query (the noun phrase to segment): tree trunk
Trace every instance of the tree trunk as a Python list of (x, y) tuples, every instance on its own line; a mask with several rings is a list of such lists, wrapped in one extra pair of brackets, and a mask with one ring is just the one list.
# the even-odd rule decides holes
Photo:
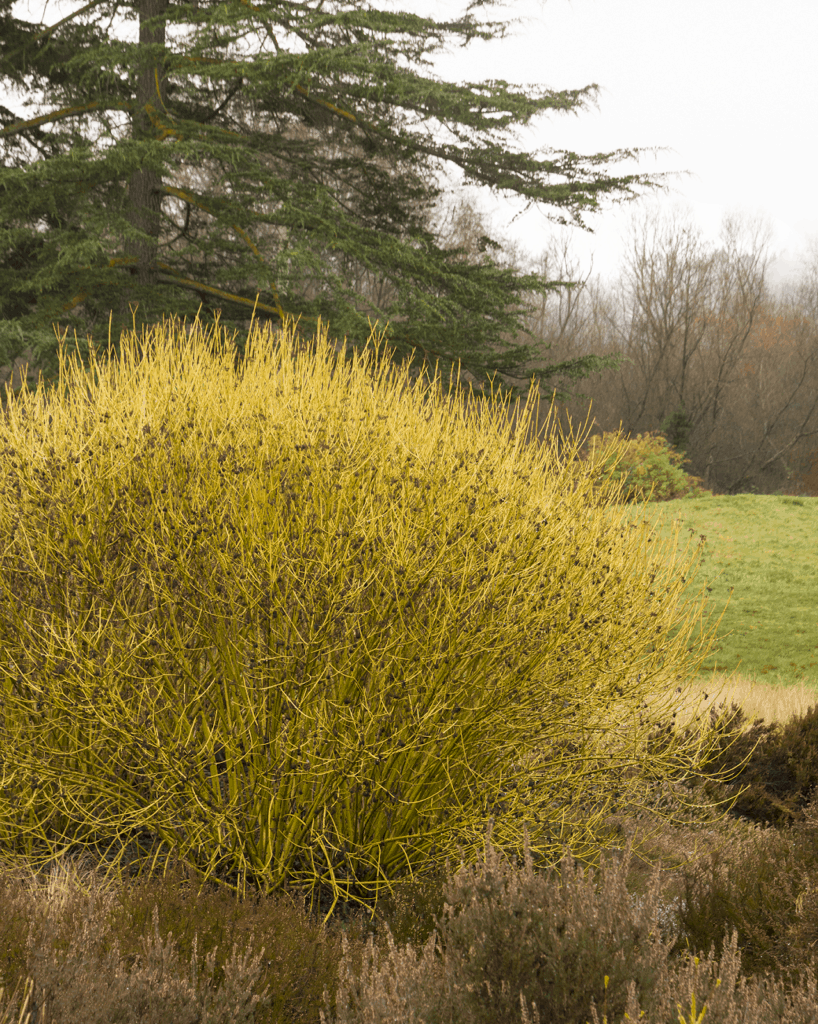
[[(127, 240), (125, 247), (126, 255), (136, 258), (136, 265), (129, 268), (132, 279), (140, 290), (157, 286), (155, 265), (160, 232), (161, 176), (156, 171), (144, 168), (133, 172), (128, 185), (128, 219), (132, 225), (150, 237), (144, 240)], [(134, 140), (156, 138), (158, 132), (149, 115), (148, 108), (161, 119), (167, 97), (163, 60), (146, 56), (140, 67), (137, 85), (137, 105), (132, 124), (132, 136)], [(169, 0), (140, 0), (138, 7), (140, 25), (139, 30), (139, 46), (165, 44), (165, 24), (146, 27), (145, 21), (165, 13)], [(120, 316), (130, 325), (132, 318), (129, 306), (135, 299), (133, 289), (125, 287), (120, 300)]]

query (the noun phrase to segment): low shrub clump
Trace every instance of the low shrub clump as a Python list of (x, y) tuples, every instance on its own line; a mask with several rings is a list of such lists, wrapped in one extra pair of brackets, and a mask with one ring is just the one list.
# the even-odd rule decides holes
[(672, 448), (664, 436), (657, 432), (638, 434), (625, 443), (624, 452), (619, 451), (620, 431), (591, 437), (581, 458), (587, 459), (590, 452), (604, 451), (616, 443), (617, 447), (605, 456), (595, 487), (600, 491), (616, 488), (618, 500), (624, 503), (647, 501), (665, 501), (697, 495), (707, 495), (712, 493), (703, 487), (699, 478), (688, 475), (680, 466), (685, 460), (683, 454)]
[(684, 896), (680, 904), (679, 927), (685, 943), (695, 948), (712, 942), (718, 955), (724, 948), (724, 936), (735, 931), (742, 954), (743, 968), (746, 974), (760, 978), (769, 976), (788, 984), (795, 984), (800, 976), (815, 980), (818, 937), (816, 910), (818, 906), (818, 803), (813, 799), (807, 806), (802, 820), (790, 829), (782, 830), (755, 825), (743, 838), (715, 846), (699, 864), (683, 869)]
[(352, 915), (343, 929), (314, 919), (294, 894), (237, 898), (214, 885), (203, 890), (191, 873), (176, 863), (164, 877), (139, 877), (120, 887), (65, 867), (44, 891), (7, 872), (0, 888), (0, 1021), (36, 1024), (122, 1021), (163, 1023), (205, 1020), (251, 1024), (390, 1024), (394, 1021), (511, 1024), (623, 1024), (627, 1021), (732, 1024), (808, 1024), (818, 1009), (814, 962), (816, 891), (818, 811), (811, 805), (805, 825), (787, 837), (772, 830), (756, 833), (688, 873), (685, 896), (667, 915), (655, 867), (643, 898), (634, 900), (626, 885), (632, 855), (629, 843), (620, 857), (608, 852), (597, 867), (582, 867), (568, 855), (546, 872), (535, 868), (527, 851), (522, 865), (501, 855), (487, 833), (483, 861), (417, 887), (418, 901), (390, 907), (384, 899), (376, 923)]
[[(0, 998), (0, 1022), (26, 1008), (33, 1013), (31, 1024), (106, 1023), (113, 1021), (165, 1024), (200, 1021), (309, 1024), (317, 1022), (325, 990), (336, 988), (341, 945), (339, 937), (305, 912), (304, 901), (287, 892), (263, 897), (258, 892), (241, 899), (214, 884), (201, 888), (185, 867), (175, 863), (164, 875), (142, 876), (119, 886), (105, 881), (99, 868), (89, 868), (84, 857), (79, 868), (73, 861), (53, 869), (46, 885), (10, 867), (0, 875), (0, 976), (5, 992)], [(347, 932), (355, 940), (363, 930), (355, 920)]]
[(463, 867), (447, 882), (443, 915), (420, 953), (409, 945), (401, 949), (388, 935), (385, 954), (370, 938), (361, 971), (352, 969), (346, 943), (335, 1014), (321, 1012), (322, 1024), (387, 1024), (394, 1021), (511, 1024), (596, 1024), (642, 1020), (649, 1024), (665, 1024), (669, 1021), (693, 1022), (773, 1024), (806, 1024), (816, 1018), (816, 985), (812, 977), (786, 987), (783, 981), (762, 981), (744, 976), (736, 929), (725, 936), (717, 955), (712, 945), (706, 955), (676, 950), (676, 937), (663, 935), (658, 914), (658, 879), (655, 875), (647, 898), (639, 904), (631, 900), (624, 882), (631, 850), (618, 862), (606, 857), (598, 876), (577, 866), (568, 856), (553, 873), (535, 872), (528, 856), (522, 868), (503, 862), (487, 841), (485, 864), (469, 869)]

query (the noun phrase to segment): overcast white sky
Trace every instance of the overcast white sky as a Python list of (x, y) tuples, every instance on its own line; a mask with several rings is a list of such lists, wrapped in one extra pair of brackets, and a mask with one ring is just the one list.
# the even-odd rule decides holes
[[(519, 132), (531, 149), (545, 146), (588, 154), (624, 148), (670, 147), (668, 153), (645, 154), (635, 170), (692, 172), (672, 181), (673, 191), (659, 201), (688, 205), (707, 236), (715, 240), (724, 212), (736, 211), (768, 217), (773, 231), (773, 248), (784, 255), (775, 270), (786, 275), (798, 268), (799, 256), (818, 240), (818, 193), (814, 186), (818, 154), (818, 4), (811, 0), (537, 0), (516, 0), (480, 14), (481, 20), (525, 18), (525, 24), (511, 26), (505, 40), (478, 41), (435, 60), (435, 73), (447, 80), (470, 81), (491, 78), (564, 90), (596, 83), (601, 87), (597, 108), (578, 115), (551, 115), (537, 119), (537, 127)], [(615, 273), (620, 260), (623, 232), (634, 211), (626, 204), (596, 218), (594, 235), (571, 232), (577, 255), (595, 251), (594, 269), (604, 274)], [(533, 209), (508, 226), (523, 201), (497, 199), (487, 190), (468, 190), (483, 197), (483, 208), (494, 213), (494, 223), (536, 254), (550, 231), (542, 213)], [(466, 9), (458, 0), (412, 0), (412, 11), (443, 19)]]
[[(687, 204), (709, 238), (715, 240), (725, 211), (764, 215), (773, 229), (773, 249), (781, 254), (774, 277), (796, 274), (802, 255), (818, 242), (818, 192), (814, 186), (818, 152), (818, 60), (818, 4), (813, 0), (633, 0), (512, 0), (474, 10), (478, 21), (525, 20), (510, 27), (506, 37), (461, 48), (453, 41), (447, 54), (434, 57), (432, 72), (444, 80), (477, 82), (501, 78), (514, 85), (570, 89), (596, 83), (600, 86), (599, 107), (578, 115), (545, 115), (518, 133), (519, 149), (556, 148), (589, 154), (631, 147), (670, 147), (668, 152), (644, 155), (639, 165), (613, 165), (615, 174), (631, 170), (691, 172), (670, 182), (673, 190), (660, 202)], [(471, 187), (469, 191), (499, 234), (516, 238), (535, 258), (554, 230), (537, 207), (510, 223), (524, 205), (522, 201)], [(616, 272), (621, 259), (621, 243), (634, 207), (622, 206), (593, 219), (594, 235), (572, 230), (572, 245), (586, 268), (593, 252), (595, 271), (607, 276)], [(376, 5), (446, 20), (465, 14), (468, 0), (377, 0)], [(14, 16), (50, 25), (82, 6), (82, 2), (17, 1)], [(136, 25), (116, 20), (114, 31), (119, 38), (136, 38)], [(0, 92), (0, 101), (24, 115), (19, 98)]]

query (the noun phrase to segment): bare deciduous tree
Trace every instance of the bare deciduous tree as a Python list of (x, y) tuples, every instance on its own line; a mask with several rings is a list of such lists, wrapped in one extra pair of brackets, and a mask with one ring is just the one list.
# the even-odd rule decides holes
[(735, 420), (744, 427), (739, 438), (730, 438), (740, 454), (733, 458), (734, 490), (749, 484), (762, 491), (787, 488), (818, 493), (818, 480), (810, 481), (812, 463), (818, 463), (815, 440), (818, 435), (818, 259), (806, 267), (800, 280), (762, 311), (753, 333), (752, 346), (743, 367), (745, 386), (741, 411)]
[(689, 460), (689, 470), (704, 480), (706, 486), (726, 491), (740, 481), (730, 464), (746, 452), (725, 425), (734, 418), (727, 407), (747, 385), (740, 368), (748, 351), (760, 312), (769, 300), (765, 278), (769, 257), (769, 232), (762, 223), (735, 216), (724, 218), (719, 246), (708, 246), (691, 216), (678, 208), (667, 213), (653, 207), (635, 218), (621, 278), (602, 303), (608, 325), (609, 345), (599, 350), (618, 352), (625, 357), (625, 367), (616, 375), (605, 374), (592, 389), (606, 401), (596, 403), (597, 422), (609, 431), (621, 425), (627, 435), (663, 429)]

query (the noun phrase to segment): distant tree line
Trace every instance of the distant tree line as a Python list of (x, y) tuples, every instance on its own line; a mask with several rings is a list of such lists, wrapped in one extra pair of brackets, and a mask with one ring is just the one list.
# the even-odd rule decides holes
[(549, 296), (530, 296), (526, 329), (549, 348), (551, 360), (574, 359), (587, 352), (620, 357), (618, 369), (606, 369), (583, 382), (583, 394), (558, 404), (561, 424), (583, 425), (591, 412), (591, 435), (621, 429), (627, 435), (660, 432), (687, 460), (682, 467), (715, 493), (786, 493), (818, 496), (818, 252), (804, 262), (799, 280), (777, 289), (770, 288), (767, 274), (770, 261), (769, 235), (761, 222), (735, 216), (724, 218), (719, 243), (708, 246), (688, 213), (678, 207), (668, 210), (652, 205), (634, 216), (625, 262), (615, 280), (603, 282), (588, 275), (583, 281), (566, 236), (552, 239), (540, 256), (539, 274), (580, 281), (574, 288)]

